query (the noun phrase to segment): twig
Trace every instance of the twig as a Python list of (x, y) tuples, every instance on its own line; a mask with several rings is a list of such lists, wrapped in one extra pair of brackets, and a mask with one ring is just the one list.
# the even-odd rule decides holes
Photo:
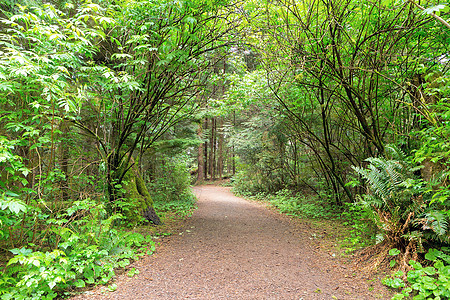
[[(435, 12), (430, 12), (427, 14), (429, 14), (444, 25), (448, 28), (450, 29), (450, 24), (442, 18), (434, 13)], [(427, 10), (426, 9), (420, 5), (411, 0), (408, 0), (408, 2), (409, 2), (417, 7), (423, 11)]]

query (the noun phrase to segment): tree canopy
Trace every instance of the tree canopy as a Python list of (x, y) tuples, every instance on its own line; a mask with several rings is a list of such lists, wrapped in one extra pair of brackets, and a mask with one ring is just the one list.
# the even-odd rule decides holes
[[(279, 195), (290, 212), (307, 202), (336, 212), (357, 210), (378, 227), (379, 252), (395, 247), (403, 253), (403, 265), (427, 248), (448, 246), (449, 192), (448, 184), (449, 132), (449, 6), (441, 3), (391, 0), (357, 1), (167, 0), (87, 1), (23, 1), (17, 5), (8, 0), (1, 1), (0, 60), (0, 245), (3, 252), (15, 254), (5, 270), (9, 279), (0, 284), (0, 295), (38, 299), (43, 295), (54, 297), (69, 286), (79, 286), (99, 280), (108, 281), (113, 271), (95, 271), (94, 251), (109, 257), (120, 247), (104, 248), (121, 235), (115, 229), (151, 223), (160, 224), (171, 201), (193, 203), (189, 185), (195, 181), (231, 178), (236, 192), (247, 195)], [(59, 264), (51, 283), (38, 279), (28, 286), (24, 268), (44, 258)], [(82, 259), (93, 263), (76, 269)], [(43, 274), (36, 268), (36, 278)]]

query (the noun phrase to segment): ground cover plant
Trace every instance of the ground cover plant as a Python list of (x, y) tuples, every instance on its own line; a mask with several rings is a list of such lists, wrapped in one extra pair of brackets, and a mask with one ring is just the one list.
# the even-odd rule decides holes
[(53, 248), (31, 244), (9, 250), (11, 259), (5, 264), (0, 282), (0, 299), (53, 299), (58, 296), (68, 295), (80, 288), (101, 284), (109, 284), (116, 274), (116, 269), (123, 269), (142, 256), (152, 254), (155, 249), (158, 236), (171, 234), (172, 220), (177, 220), (185, 218), (190, 215), (195, 207), (195, 202), (193, 197), (183, 200), (176, 199), (155, 202), (157, 209), (161, 214), (163, 221), (168, 223), (169, 227), (163, 226), (159, 229), (149, 229), (148, 225), (135, 228), (125, 228), (113, 224), (124, 217), (118, 214), (107, 217), (107, 213), (104, 207), (91, 200), (76, 202), (62, 214), (47, 220), (48, 230), (47, 239), (54, 239), (57, 246)]
[[(411, 297), (414, 299), (450, 299), (450, 262), (448, 252), (449, 248), (445, 247), (438, 250), (430, 247), (424, 257), (426, 259), (421, 263), (414, 260), (409, 260), (410, 269), (406, 274), (402, 271), (397, 271), (383, 280), (384, 284), (392, 288), (401, 291), (392, 297), (392, 299), (407, 299)], [(392, 248), (389, 253), (394, 258), (401, 252), (397, 248)], [(395, 260), (391, 260), (391, 266), (395, 267)]]
[[(407, 280), (408, 273), (416, 270), (404, 295), (431, 297), (418, 279), (430, 277), (440, 281), (446, 271), (444, 255), (449, 244), (449, 93), (449, 5), (431, 1), (328, 1), (178, 0), (122, 1), (94, 0), (72, 1), (2, 0), (0, 4), (0, 257), (5, 268), (0, 286), (4, 297), (55, 297), (66, 289), (111, 280), (114, 267), (126, 265), (141, 252), (142, 245), (152, 243), (145, 235), (130, 234), (131, 229), (189, 216), (195, 204), (189, 185), (195, 180), (200, 182), (231, 177), (234, 189), (241, 194), (265, 199), (280, 211), (295, 217), (339, 221), (345, 228), (347, 252), (368, 244), (379, 259), (374, 265), (390, 265), (390, 249), (398, 249), (395, 265)], [(430, 249), (441, 252), (434, 261)], [(434, 297), (448, 297), (442, 293)]]
[[(126, 267), (140, 256), (152, 253), (156, 246), (150, 236), (145, 237), (140, 234), (124, 230), (114, 225), (114, 221), (122, 219), (122, 215), (114, 215), (104, 218), (106, 211), (104, 207), (90, 200), (78, 202), (56, 217), (45, 220), (48, 225), (44, 243), (47, 242), (49, 246), (42, 245), (40, 246), (30, 243), (21, 247), (9, 250), (14, 256), (10, 258), (2, 273), (1, 284), (1, 299), (52, 299), (70, 289), (83, 287), (94, 284), (107, 284), (115, 274), (114, 269)], [(82, 215), (89, 211), (88, 217)]]

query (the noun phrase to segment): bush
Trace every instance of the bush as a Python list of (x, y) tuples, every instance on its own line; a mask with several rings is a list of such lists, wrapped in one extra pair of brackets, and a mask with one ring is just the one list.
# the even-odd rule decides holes
[(262, 192), (266, 189), (262, 189), (257, 183), (258, 181), (255, 174), (245, 171), (239, 171), (232, 177), (233, 187), (233, 191), (241, 195), (246, 196), (251, 196), (257, 194), (258, 192)]
[(191, 181), (188, 163), (188, 156), (181, 154), (170, 157), (163, 156), (154, 175), (157, 178), (149, 184), (149, 192), (154, 202), (154, 207), (157, 212), (163, 215), (167, 212), (171, 212), (182, 217), (189, 216), (195, 207), (195, 203), (196, 199), (193, 193), (190, 185)]
[(359, 198), (358, 204), (371, 213), (372, 219), (380, 230), (379, 242), (384, 242), (385, 248), (398, 248), (404, 253), (403, 266), (407, 267), (407, 262), (410, 258), (417, 259), (418, 252), (424, 252), (424, 243), (433, 244), (448, 244), (447, 220), (447, 209), (433, 200), (433, 190), (428, 183), (416, 177), (413, 172), (417, 169), (396, 146), (386, 146), (386, 151), (390, 154), (390, 158), (370, 158), (366, 160), (370, 163), (366, 169), (354, 168), (366, 181), (368, 189), (368, 193)]
[(268, 202), (275, 207), (282, 213), (292, 216), (312, 218), (318, 218), (329, 219), (336, 215), (339, 209), (329, 202), (327, 197), (297, 195), (292, 191), (288, 189), (283, 189), (273, 194), (268, 194), (260, 192), (255, 194), (254, 196), (249, 196), (246, 194), (237, 193), (244, 196), (256, 198), (256, 199)]
[[(444, 247), (442, 251), (430, 248), (425, 256), (427, 266), (422, 266), (422, 264), (414, 260), (410, 260), (409, 263), (412, 269), (407, 273), (406, 282), (401, 278), (405, 276), (402, 271), (395, 272), (393, 275), (386, 277), (383, 281), (384, 284), (395, 289), (401, 289), (401, 292), (395, 295), (392, 299), (405, 299), (413, 296), (413, 300), (438, 299), (450, 299), (450, 256), (447, 254), (449, 249)], [(394, 248), (390, 252), (391, 255), (395, 256), (401, 252)]]
[(30, 243), (28, 247), (16, 248), (10, 251), (15, 255), (9, 261), (0, 280), (0, 293), (1, 299), (53, 299), (70, 287), (83, 287), (87, 284), (106, 284), (114, 275), (114, 269), (118, 267), (124, 267), (130, 264), (132, 259), (136, 259), (146, 251), (149, 255), (154, 249), (155, 245), (150, 237), (145, 238), (140, 234), (121, 231), (113, 228), (114, 221), (123, 217), (119, 215), (113, 215), (105, 219), (106, 212), (103, 205), (99, 205), (90, 200), (76, 202), (62, 214), (54, 218), (47, 220), (49, 227), (46, 238), (55, 242), (56, 248), (46, 251), (38, 251), (32, 250), (37, 246)]
[(153, 174), (156, 179), (150, 182), (149, 187), (149, 191), (154, 202), (165, 203), (163, 202), (182, 201), (188, 199), (192, 200), (194, 197), (191, 190), (191, 181), (188, 163), (188, 159), (187, 155), (182, 155), (180, 154), (173, 157), (163, 157), (158, 166), (158, 170)]

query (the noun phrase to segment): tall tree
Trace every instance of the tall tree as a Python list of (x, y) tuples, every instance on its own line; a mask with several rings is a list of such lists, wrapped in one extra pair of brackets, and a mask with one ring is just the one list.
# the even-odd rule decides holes
[[(82, 120), (76, 122), (77, 126), (87, 131), (98, 140), (103, 158), (107, 163), (110, 198), (111, 204), (122, 196), (116, 186), (120, 187), (126, 174), (132, 167), (131, 162), (133, 156), (144, 152), (171, 126), (190, 115), (197, 109), (198, 105), (194, 100), (201, 93), (210, 73), (212, 61), (207, 57), (213, 50), (231, 45), (234, 41), (233, 31), (239, 22), (239, 17), (234, 9), (225, 1), (177, 1), (156, 0), (152, 1), (132, 1), (120, 6), (112, 6), (110, 12), (116, 21), (102, 45), (103, 56), (97, 58), (97, 64), (104, 63), (96, 69), (104, 77), (94, 85), (94, 101), (84, 105), (103, 118), (108, 122), (96, 128), (91, 128)], [(147, 207), (137, 207), (141, 209), (152, 209), (151, 199), (148, 199)], [(90, 90), (86, 90), (86, 94), (92, 94)]]
[(376, 5), (370, 4), (354, 5), (354, 1), (286, 1), (267, 2), (261, 9), (265, 11), (265, 16), (253, 31), (259, 38), (258, 48), (265, 50), (261, 52), (267, 75), (267, 80), (274, 96), (282, 106), (283, 114), (290, 120), (287, 124), (299, 141), (313, 152), (320, 171), (336, 194), (343, 192), (351, 199), (353, 195), (345, 183), (352, 164), (360, 164), (369, 156), (384, 155), (384, 144), (390, 140), (398, 140), (406, 146), (408, 142), (404, 138), (411, 127), (410, 118), (399, 112), (412, 115), (408, 105), (416, 101), (408, 89), (408, 81), (423, 70), (420, 65), (422, 47), (431, 42), (431, 36), (419, 37), (416, 33), (430, 22), (430, 18), (418, 14), (408, 2), (398, 6), (392, 2), (377, 1)]

